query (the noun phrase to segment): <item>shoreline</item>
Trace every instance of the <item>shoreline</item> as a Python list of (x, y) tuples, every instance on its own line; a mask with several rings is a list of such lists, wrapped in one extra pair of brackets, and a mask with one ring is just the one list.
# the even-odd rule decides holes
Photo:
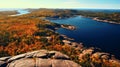
[[(63, 26), (63, 24), (61, 24), (62, 27), (60, 28), (64, 28), (70, 30), (75, 30), (77, 28), (74, 26), (76, 28), (74, 29), (68, 29), (68, 25), (67, 27)], [(117, 58), (116, 55), (112, 54), (108, 52), (106, 52), (102, 50), (101, 50), (102, 52), (109, 53), (111, 55), (116, 56), (114, 57), (120, 60), (120, 58)], [(69, 39), (63, 42), (67, 42), (70, 46), (69, 42), (70, 43)], [(86, 17), (87, 18), (93, 19), (93, 17)], [(68, 35), (64, 35), (68, 38), (70, 38), (66, 36)], [(74, 41), (74, 42), (79, 43), (79, 42)], [(85, 16), (80, 15), (83, 17), (85, 17)], [(112, 23), (110, 24), (114, 24), (116, 23)], [(103, 21), (98, 21), (101, 22)], [(108, 23), (110, 22), (105, 22)], [(73, 26), (73, 25), (69, 25), (72, 26)], [(93, 47), (96, 48), (98, 47)], [(100, 49), (102, 48), (98, 48)], [(78, 14), (78, 16), (79, 16), (79, 15)], [(58, 19), (59, 19), (59, 18), (58, 17)], [(62, 35), (62, 34), (61, 33), (61, 35)], [(84, 45), (83, 44), (83, 46), (84, 46)], [(86, 47), (86, 46), (85, 45), (85, 47)]]
[(55, 18), (51, 18), (54, 19), (63, 19), (75, 17), (80, 16), (88, 18), (92, 18), (91, 19), (99, 22), (103, 22), (113, 24), (120, 24), (120, 23), (118, 23), (114, 21), (110, 21), (106, 19), (106, 20), (99, 19), (99, 17), (88, 17), (81, 15), (73, 15), (75, 16), (67, 17)]
[(93, 20), (100, 22), (102, 22), (114, 24), (120, 24), (120, 23), (119, 23), (112, 21), (99, 19), (99, 17), (92, 17)]
[(89, 17), (81, 15), (79, 15), (86, 18), (90, 18), (91, 19), (99, 22), (103, 22), (113, 24), (120, 24), (120, 23), (118, 23), (114, 21), (110, 21), (106, 19), (106, 20), (99, 19), (99, 17)]

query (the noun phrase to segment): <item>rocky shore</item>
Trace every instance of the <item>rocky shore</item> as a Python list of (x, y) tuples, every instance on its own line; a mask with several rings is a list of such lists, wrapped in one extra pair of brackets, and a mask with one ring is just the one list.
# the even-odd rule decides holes
[(98, 17), (94, 17), (93, 20), (101, 22), (105, 22), (115, 24), (120, 24), (120, 23), (119, 23), (112, 21), (99, 19)]
[[(107, 64), (106, 65), (108, 64), (108, 67), (112, 67), (115, 65), (115, 67), (119, 67), (120, 65), (120, 60), (119, 60), (114, 57), (115, 56), (108, 53), (102, 52), (101, 49), (93, 47), (86, 48), (82, 45), (84, 44), (82, 43), (73, 42), (69, 40), (63, 40), (64, 44), (69, 46), (75, 48), (75, 50), (80, 50), (81, 52), (78, 56), (80, 64), (81, 63), (85, 62), (84, 63), (84, 64), (88, 62), (91, 64), (89, 65), (93, 67), (97, 67), (95, 66), (96, 64), (95, 63)], [(90, 62), (88, 60), (88, 59), (92, 61)], [(83, 66), (82, 64), (81, 66)], [(109, 65), (110, 63), (110, 66)]]
[[(104, 64), (108, 65), (106, 64), (111, 65), (111, 67), (115, 65), (115, 67), (119, 67), (120, 65), (120, 60), (119, 60), (114, 57), (115, 56), (108, 53), (102, 52), (99, 48), (91, 47), (87, 48), (83, 46), (83, 43), (79, 43), (72, 41), (75, 39), (70, 38), (65, 35), (59, 35), (63, 37), (63, 38), (62, 42), (66, 45), (70, 47), (75, 48), (75, 50), (78, 50), (82, 52), (78, 55), (79, 62), (81, 63), (85, 62), (89, 62), (90, 64), (90, 66), (95, 67), (96, 63)], [(74, 26), (70, 25), (66, 25), (62, 24), (61, 27), (69, 30), (74, 30), (77, 28)], [(88, 60), (88, 59), (92, 61), (90, 63)], [(79, 66), (84, 66), (82, 65), (81, 65)], [(109, 65), (108, 67), (110, 67)]]

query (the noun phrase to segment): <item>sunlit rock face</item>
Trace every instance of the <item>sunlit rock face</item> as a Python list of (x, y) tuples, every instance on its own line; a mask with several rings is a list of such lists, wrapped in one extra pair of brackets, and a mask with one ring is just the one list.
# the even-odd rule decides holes
[(81, 66), (74, 62), (69, 60), (70, 58), (66, 55), (56, 51), (52, 51), (42, 50), (37, 50), (39, 51), (35, 51), (26, 53), (11, 57), (6, 57), (0, 58), (0, 67), (81, 67)]

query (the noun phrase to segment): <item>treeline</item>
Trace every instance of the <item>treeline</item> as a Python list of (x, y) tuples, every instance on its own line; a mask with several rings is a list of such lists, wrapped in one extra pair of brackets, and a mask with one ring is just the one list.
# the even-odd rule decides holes
[(45, 17), (58, 18), (68, 18), (76, 14), (77, 11), (76, 10), (62, 9), (32, 9), (34, 10), (30, 9), (28, 10), (32, 13), (28, 14), (28, 15), (32, 17)]

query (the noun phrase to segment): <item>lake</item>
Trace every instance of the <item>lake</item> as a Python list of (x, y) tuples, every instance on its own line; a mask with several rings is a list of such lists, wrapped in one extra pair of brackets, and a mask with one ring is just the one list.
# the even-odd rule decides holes
[(57, 30), (58, 33), (66, 35), (71, 38), (73, 38), (76, 40), (74, 41), (85, 43), (83, 44), (87, 47), (97, 47), (102, 49), (102, 51), (111, 53), (112, 54), (116, 55), (117, 58), (120, 58), (119, 54), (120, 56), (120, 25), (116, 24), (112, 24), (108, 23), (95, 21), (89, 18), (84, 17), (80, 16), (76, 16), (78, 17), (73, 17), (65, 19), (48, 19), (51, 21), (55, 23), (64, 24), (68, 24), (76, 26), (78, 28), (75, 30), (69, 30), (61, 28)]
[[(67, 35), (68, 37), (73, 38), (74, 38), (76, 42), (80, 42), (85, 43), (83, 44), (87, 47), (97, 47), (102, 49), (102, 51), (110, 53), (116, 55), (116, 57), (120, 59), (120, 55), (119, 57), (120, 53), (120, 25), (118, 24), (113, 24), (101, 22), (95, 21), (89, 18), (84, 17), (80, 16), (75, 16), (77, 17), (73, 17), (64, 19), (48, 19), (51, 21), (55, 23), (64, 24), (68, 24), (76, 26), (78, 28), (75, 30), (69, 30), (61, 28), (57, 30), (58, 33)], [(29, 13), (29, 11), (27, 10), (18, 10), (19, 14), (20, 15)], [(114, 10), (113, 12), (115, 12)]]

